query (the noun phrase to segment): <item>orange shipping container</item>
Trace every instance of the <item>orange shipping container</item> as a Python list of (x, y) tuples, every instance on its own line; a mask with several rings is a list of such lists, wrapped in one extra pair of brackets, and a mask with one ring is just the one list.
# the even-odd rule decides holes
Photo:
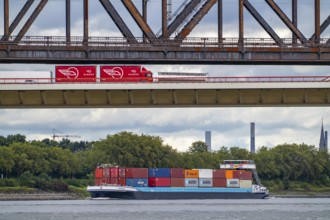
[(233, 179), (234, 177), (233, 178), (234, 175), (234, 171), (236, 170), (226, 170), (226, 179)]
[(184, 177), (187, 178), (199, 178), (199, 171), (197, 170), (185, 170)]

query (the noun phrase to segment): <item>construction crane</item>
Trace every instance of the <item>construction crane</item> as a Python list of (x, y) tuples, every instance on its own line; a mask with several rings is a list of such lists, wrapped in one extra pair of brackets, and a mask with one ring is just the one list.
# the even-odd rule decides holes
[[(53, 129), (52, 137), (54, 142), (56, 140), (54, 139), (60, 137), (65, 138), (72, 137), (77, 138), (81, 138), (80, 136), (76, 135), (70, 135), (64, 134), (60, 131), (56, 129)], [(62, 134), (57, 134), (60, 133)]]

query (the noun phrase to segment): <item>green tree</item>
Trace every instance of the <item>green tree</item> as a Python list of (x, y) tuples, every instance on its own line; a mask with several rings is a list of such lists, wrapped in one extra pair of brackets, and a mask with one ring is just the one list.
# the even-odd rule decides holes
[(108, 135), (106, 139), (96, 142), (95, 146), (92, 150), (92, 156), (98, 155), (96, 159), (98, 160), (93, 163), (110, 163), (125, 167), (175, 167), (177, 164), (175, 159), (179, 157), (177, 151), (172, 149), (169, 145), (163, 145), (163, 141), (160, 137), (156, 137), (142, 134), (143, 135), (139, 135), (129, 132), (121, 132), (113, 135)]
[(195, 141), (197, 142), (193, 142), (191, 146), (188, 149), (188, 153), (199, 153), (208, 152), (208, 147), (206, 143), (202, 141)]
[(0, 150), (0, 172), (1, 174), (5, 174), (5, 176), (8, 176), (9, 173), (11, 173), (13, 168), (15, 164), (14, 159), (14, 154), (11, 148), (7, 147), (1, 147)]

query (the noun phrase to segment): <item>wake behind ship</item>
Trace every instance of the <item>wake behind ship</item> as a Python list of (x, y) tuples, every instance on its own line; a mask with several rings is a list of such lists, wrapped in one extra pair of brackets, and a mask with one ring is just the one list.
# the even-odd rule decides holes
[[(87, 190), (93, 198), (137, 199), (142, 200), (163, 199), (259, 199), (266, 198), (270, 192), (261, 184), (256, 171), (256, 167), (253, 161), (245, 160), (225, 160), (224, 164), (220, 164), (220, 169), (194, 169), (172, 168), (126, 168), (112, 167), (108, 165), (102, 165), (96, 168), (95, 173), (95, 186), (87, 186)], [(256, 183), (257, 184), (253, 184), (253, 176)]]

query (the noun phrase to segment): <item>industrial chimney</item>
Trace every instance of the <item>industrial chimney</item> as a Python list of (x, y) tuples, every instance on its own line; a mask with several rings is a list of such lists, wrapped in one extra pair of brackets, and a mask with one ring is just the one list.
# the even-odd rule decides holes
[(209, 153), (211, 150), (211, 131), (205, 131), (205, 142), (208, 148)]
[(250, 151), (251, 153), (255, 153), (255, 124), (253, 121), (250, 125)]

